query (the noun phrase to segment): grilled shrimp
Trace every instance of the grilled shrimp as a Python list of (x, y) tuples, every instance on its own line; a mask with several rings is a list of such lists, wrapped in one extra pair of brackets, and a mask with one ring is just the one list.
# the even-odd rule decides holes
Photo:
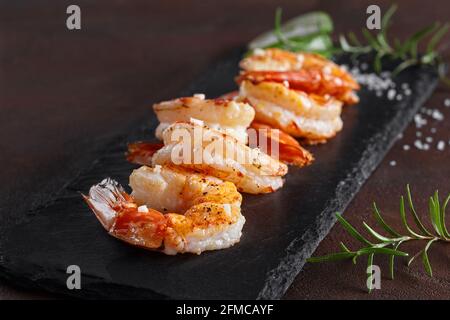
[(359, 89), (358, 83), (354, 80), (350, 74), (331, 61), (324, 58), (318, 55), (309, 53), (295, 53), (273, 48), (274, 49), (259, 50), (252, 55), (242, 60), (239, 66), (244, 70), (236, 80), (240, 84), (245, 80), (253, 82), (255, 84), (265, 81), (284, 83), (294, 90), (300, 90), (308, 93), (322, 96), (329, 95), (347, 104), (353, 104), (360, 101), (354, 91)]
[[(233, 182), (240, 191), (256, 194), (273, 192), (282, 187), (284, 181), (282, 177), (287, 174), (288, 169), (285, 164), (256, 148), (251, 148), (234, 138), (224, 133), (196, 123), (179, 122), (171, 125), (163, 132), (164, 147), (155, 152), (152, 156), (145, 159), (147, 146), (148, 143), (138, 143), (133, 145), (133, 156), (127, 158), (132, 162), (150, 165), (163, 165), (174, 164), (180, 167), (190, 169), (200, 173), (217, 177), (225, 181)], [(140, 144), (144, 154), (139, 154), (138, 148)]]
[(130, 179), (130, 185), (133, 190), (131, 195), (127, 194), (117, 182), (108, 178), (90, 188), (89, 195), (83, 197), (105, 229), (113, 236), (130, 244), (149, 249), (160, 251), (170, 255), (189, 252), (199, 254), (204, 251), (227, 248), (239, 242), (245, 220), (240, 208), (242, 197), (231, 182), (224, 182), (219, 179), (169, 166), (152, 168), (144, 166), (132, 172)]
[(247, 137), (246, 130), (254, 118), (255, 113), (252, 107), (246, 103), (233, 101), (226, 99), (205, 99), (205, 95), (198, 94), (191, 97), (185, 97), (159, 103), (154, 105), (153, 108), (157, 116), (160, 123), (156, 130), (156, 136), (162, 140), (162, 132), (171, 124), (178, 121), (188, 122), (192, 118), (200, 120), (210, 127), (219, 130), (224, 130), (227, 134), (232, 136), (244, 143), (247, 143)]
[(259, 122), (267, 124), (275, 128), (280, 129), (293, 136), (301, 138), (310, 143), (315, 143), (324, 142), (333, 136), (342, 129), (343, 123), (340, 116), (343, 103), (331, 97), (323, 97), (290, 89), (283, 84), (276, 82), (263, 82), (255, 84), (250, 81), (242, 81), (240, 88), (240, 99), (244, 99), (254, 107), (256, 112), (255, 120)]
[(298, 141), (288, 134), (278, 129), (275, 129), (267, 125), (253, 121), (251, 128), (256, 130), (257, 144), (261, 149), (264, 152), (272, 156), (274, 151), (271, 147), (275, 144), (271, 140), (275, 140), (278, 146), (277, 155), (282, 162), (300, 167), (302, 167), (311, 164), (314, 159), (313, 155), (307, 150), (302, 147)]

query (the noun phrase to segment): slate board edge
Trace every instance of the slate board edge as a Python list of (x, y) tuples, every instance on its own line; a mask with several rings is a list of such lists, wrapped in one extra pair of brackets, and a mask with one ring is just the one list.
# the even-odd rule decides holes
[[(259, 294), (257, 299), (281, 299), (303, 267), (307, 260), (314, 252), (320, 243), (326, 236), (337, 221), (335, 213), (343, 213), (348, 205), (364, 183), (381, 162), (390, 149), (395, 144), (397, 136), (404, 131), (421, 107), (434, 91), (437, 86), (439, 80), (435, 79), (424, 94), (416, 99), (413, 104), (403, 112), (399, 112), (386, 127), (382, 134), (377, 135), (372, 138), (359, 162), (359, 170), (355, 171), (343, 181), (343, 185), (337, 187), (335, 194), (336, 198), (330, 203), (326, 205), (327, 209), (320, 213), (317, 217), (315, 222), (317, 227), (311, 232), (301, 235), (293, 241), (291, 243), (286, 250), (285, 256), (277, 267), (269, 271), (266, 284)], [(383, 146), (383, 142), (389, 142)]]

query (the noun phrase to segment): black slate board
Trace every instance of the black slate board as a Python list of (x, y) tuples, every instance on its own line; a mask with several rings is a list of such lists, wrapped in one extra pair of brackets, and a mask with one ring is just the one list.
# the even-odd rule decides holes
[[(343, 110), (344, 130), (327, 144), (311, 148), (316, 160), (313, 165), (303, 169), (291, 168), (284, 188), (270, 195), (244, 197), (243, 212), (247, 220), (241, 242), (230, 249), (205, 253), (199, 256), (189, 254), (168, 256), (131, 247), (107, 235), (80, 197), (79, 191), (87, 192), (90, 186), (108, 176), (114, 177), (126, 186), (129, 174), (134, 166), (126, 162), (123, 155), (126, 142), (150, 137), (151, 132), (141, 119), (138, 130), (120, 134), (105, 149), (94, 163), (56, 195), (52, 201), (43, 207), (36, 208), (25, 216), (17, 217), (17, 224), (1, 225), (0, 258), (0, 275), (22, 286), (37, 288), (83, 298), (160, 298), (227, 299), (281, 298), (310, 255), (335, 223), (334, 212), (342, 212), (426, 99), (432, 92), (437, 82), (435, 70), (424, 68), (410, 68), (399, 76), (396, 82), (410, 84), (413, 94), (401, 101), (390, 101), (385, 98), (377, 98), (374, 93), (364, 89), (360, 93), (361, 103)], [(209, 97), (219, 95), (234, 89), (233, 78), (238, 73), (237, 64), (242, 52), (236, 52), (209, 70), (184, 93), (204, 92)], [(82, 273), (82, 290), (68, 290), (66, 286), (66, 267), (73, 264), (79, 265)], [(150, 127), (155, 128), (157, 122), (153, 119)], [(344, 57), (344, 61), (351, 64), (350, 59)]]

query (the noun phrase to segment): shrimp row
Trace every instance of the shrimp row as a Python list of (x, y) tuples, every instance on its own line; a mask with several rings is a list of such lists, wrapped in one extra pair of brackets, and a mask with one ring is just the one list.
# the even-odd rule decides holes
[(89, 193), (83, 197), (97, 218), (110, 235), (130, 244), (171, 255), (179, 253), (201, 253), (205, 251), (228, 248), (240, 241), (245, 220), (241, 210), (242, 196), (240, 192), (258, 194), (274, 192), (283, 186), (288, 169), (288, 164), (303, 167), (313, 163), (314, 157), (294, 137), (310, 144), (324, 142), (342, 129), (343, 123), (340, 117), (343, 105), (356, 103), (358, 98), (355, 92), (359, 87), (349, 74), (335, 64), (319, 56), (305, 53), (292, 53), (276, 49), (259, 50), (241, 61), (242, 72), (236, 79), (240, 91), (214, 99), (208, 99), (202, 94), (179, 98), (154, 104), (153, 109), (160, 123), (155, 130), (155, 135), (161, 142), (133, 142), (128, 145), (127, 160), (142, 166), (133, 171), (129, 178), (130, 194), (113, 179), (108, 178), (90, 188)]

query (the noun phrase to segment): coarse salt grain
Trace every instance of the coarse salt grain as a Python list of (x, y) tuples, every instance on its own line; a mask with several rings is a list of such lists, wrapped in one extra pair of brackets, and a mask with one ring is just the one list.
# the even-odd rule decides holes
[(407, 151), (410, 150), (410, 146), (406, 144), (404, 145), (403, 146), (403, 150)]
[(396, 166), (397, 162), (396, 164), (396, 161), (392, 160), (394, 161), (390, 161), (390, 166)]
[(148, 213), (149, 211), (147, 206), (145, 205), (140, 206), (138, 208), (138, 212), (141, 213)]
[(396, 93), (395, 89), (391, 89), (387, 92), (387, 96), (388, 100), (393, 100), (395, 98), (396, 94)]
[(420, 140), (416, 140), (414, 141), (414, 145), (417, 149), (421, 150), (423, 149), (423, 145), (421, 141)]
[(426, 139), (426, 142), (430, 143), (433, 142), (433, 138), (431, 137), (426, 137), (425, 141)]
[(430, 144), (424, 143), (423, 142), (419, 140), (415, 140), (414, 145), (417, 149), (422, 150), (429, 150), (430, 146), (428, 145)]
[(423, 134), (419, 131), (416, 132), (416, 137), (421, 137), (422, 135)]
[(443, 151), (445, 148), (445, 142), (441, 140), (442, 141), (439, 141), (437, 145), (437, 149), (440, 151)]
[(450, 98), (446, 98), (444, 101), (444, 105), (447, 107), (450, 107)]
[(195, 125), (202, 126), (204, 125), (204, 122), (201, 120), (194, 118), (190, 118), (190, 123)]
[(205, 100), (205, 94), (199, 93), (194, 94), (193, 96), (202, 100)]
[(431, 117), (436, 120), (441, 121), (444, 119), (444, 115), (438, 110), (436, 109), (432, 111)]
[(427, 120), (420, 115), (421, 114), (416, 114), (414, 117), (415, 124), (417, 128), (421, 128), (423, 126), (427, 124)]

